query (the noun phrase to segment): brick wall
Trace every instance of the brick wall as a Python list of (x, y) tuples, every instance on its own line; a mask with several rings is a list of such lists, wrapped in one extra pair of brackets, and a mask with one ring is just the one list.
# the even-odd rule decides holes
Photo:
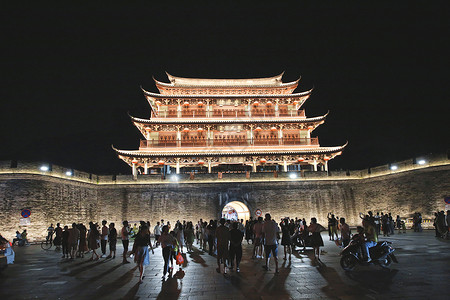
[[(50, 223), (71, 224), (73, 221), (87, 223), (91, 221), (99, 222), (103, 219), (119, 224), (125, 219), (130, 221), (149, 220), (152, 224), (161, 219), (169, 220), (173, 224), (177, 219), (197, 221), (200, 217), (206, 220), (218, 218), (223, 207), (228, 202), (236, 200), (244, 202), (249, 208), (252, 214), (259, 208), (265, 213), (270, 212), (276, 220), (285, 216), (306, 218), (308, 222), (311, 217), (317, 217), (319, 222), (326, 225), (326, 213), (332, 212), (341, 217), (345, 217), (351, 225), (360, 224), (358, 214), (369, 210), (386, 212), (407, 217), (416, 211), (422, 212), (425, 218), (432, 218), (434, 211), (444, 209), (444, 198), (450, 194), (450, 165), (442, 165), (363, 179), (330, 180), (266, 181), (242, 181), (226, 182), (215, 181), (210, 183), (196, 182), (172, 183), (168, 182), (147, 184), (137, 182), (120, 184), (98, 184), (48, 176), (44, 174), (0, 173), (0, 233), (8, 238), (12, 238), (16, 230), (22, 231), (26, 227), (32, 240), (42, 239), (46, 234), (46, 229)], [(22, 208), (29, 208), (31, 212), (31, 225), (19, 227), (20, 213)]]

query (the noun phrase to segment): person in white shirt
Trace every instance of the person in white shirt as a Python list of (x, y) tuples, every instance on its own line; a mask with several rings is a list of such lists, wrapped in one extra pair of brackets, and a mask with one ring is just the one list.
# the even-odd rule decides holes
[(280, 229), (277, 223), (271, 219), (271, 216), (268, 212), (265, 216), (265, 221), (262, 228), (263, 237), (265, 242), (264, 243), (266, 258), (266, 265), (262, 267), (266, 270), (270, 270), (269, 265), (270, 258), (270, 254), (273, 253), (274, 258), (275, 262), (275, 273), (279, 273), (278, 266), (278, 260), (277, 256), (278, 248), (278, 240), (280, 237)]
[(157, 221), (157, 225), (154, 228), (155, 245), (156, 248), (159, 244), (159, 240), (158, 242), (160, 235), (161, 237), (161, 228), (162, 228), (159, 221), (158, 223)]

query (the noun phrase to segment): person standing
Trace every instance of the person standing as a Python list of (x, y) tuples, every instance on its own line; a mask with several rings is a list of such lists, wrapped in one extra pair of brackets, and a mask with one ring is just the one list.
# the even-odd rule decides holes
[(267, 271), (271, 269), (269, 264), (270, 260), (270, 256), (272, 252), (274, 258), (275, 264), (275, 273), (279, 273), (278, 266), (278, 260), (277, 256), (278, 250), (278, 242), (280, 230), (276, 222), (271, 219), (271, 216), (268, 212), (265, 216), (265, 221), (262, 227), (262, 232), (264, 240), (264, 244), (266, 259), (266, 265), (262, 267)]
[(350, 237), (351, 232), (350, 229), (349, 225), (345, 222), (345, 218), (341, 217), (340, 220), (341, 227), (340, 225), (341, 230), (341, 234), (342, 246), (345, 247), (349, 244), (351, 238)]
[(61, 226), (60, 228), (60, 223), (57, 223), (57, 225), (55, 229), (55, 234), (54, 245), (56, 246), (56, 250), (59, 250), (61, 245), (62, 245), (62, 231), (63, 233)]
[(320, 247), (324, 246), (323, 240), (321, 236), (321, 231), (326, 231), (326, 230), (322, 225), (317, 223), (317, 220), (314, 216), (311, 220), (310, 227), (309, 225), (307, 229), (311, 234), (312, 232), (311, 243), (312, 248), (313, 246), (314, 252), (314, 258), (319, 261), (320, 261)]
[(156, 222), (158, 223), (155, 226), (153, 232), (154, 230), (155, 243), (155, 247), (158, 247), (159, 241), (158, 243), (159, 238), (161, 235), (161, 227), (160, 222)]
[[(239, 223), (236, 222), (232, 223), (232, 228), (229, 233), (230, 237), (229, 256), (230, 269), (232, 270), (235, 264), (236, 267), (236, 272), (240, 273), (240, 267), (239, 269), (240, 262), (242, 258), (242, 243), (244, 235), (242, 231), (243, 230), (238, 229), (238, 224)], [(233, 263), (234, 261), (235, 263), (234, 265)]]
[(389, 221), (388, 214), (383, 214), (382, 212), (381, 218), (382, 226), (383, 236), (386, 236), (386, 234), (389, 238)]
[(127, 256), (129, 244), (129, 237), (130, 233), (129, 228), (128, 221), (123, 221), (123, 227), (121, 231), (121, 236), (123, 248), (123, 264), (130, 263), (127, 259)]
[(48, 228), (47, 230), (48, 232), (48, 236), (47, 234), (46, 241), (49, 242), (49, 241), (52, 242), (53, 240), (53, 238), (54, 228), (52, 223)]
[(224, 267), (224, 274), (228, 273), (227, 272), (228, 247), (229, 247), (230, 234), (229, 229), (225, 226), (226, 220), (223, 218), (220, 219), (220, 224), (215, 231), (215, 235), (217, 240), (217, 261), (218, 267), (216, 270), (219, 274), (221, 271), (221, 264), (223, 261)]
[(80, 237), (79, 242), (78, 253), (77, 257), (79, 257), (83, 258), (84, 256), (84, 252), (87, 251), (86, 238), (86, 228), (81, 222), (78, 226), (78, 228), (80, 232)]
[(259, 258), (257, 257), (263, 258), (263, 237), (262, 233), (263, 223), (263, 218), (259, 216), (257, 222), (253, 225), (254, 239), (253, 255), (252, 258)]
[[(330, 229), (330, 235), (331, 241), (334, 241), (334, 237), (336, 237), (336, 239), (338, 239), (337, 226), (337, 221), (334, 215), (334, 214), (329, 213), (327, 217), (328, 218), (328, 222)], [(331, 214), (331, 218), (330, 216)]]
[(77, 225), (78, 224), (74, 223), (73, 222), (72, 227), (69, 231), (68, 243), (68, 247), (70, 256), (70, 259), (74, 259), (74, 258), (76, 255), (78, 243), (80, 235), (80, 231), (78, 230)]
[(62, 254), (63, 252), (62, 258), (69, 258), (69, 248), (68, 250), (69, 244), (68, 246), (69, 240), (69, 229), (67, 225), (63, 227), (65, 228), (64, 229), (62, 233)]
[(88, 237), (88, 246), (92, 251), (92, 255), (90, 259), (91, 261), (94, 260), (94, 255), (96, 256), (95, 260), (97, 260), (99, 259), (99, 255), (96, 253), (96, 249), (98, 249), (99, 245), (100, 234), (97, 228), (97, 225), (91, 222), (89, 223), (90, 227)]
[(101, 249), (102, 253), (101, 258), (106, 257), (106, 247), (108, 240), (108, 238), (109, 230), (107, 226), (106, 227), (107, 221), (105, 220), (102, 221), (101, 238)]
[(213, 220), (210, 220), (209, 226), (208, 224), (207, 226), (208, 250), (209, 255), (213, 255), (214, 247), (215, 235), (215, 231), (216, 229), (215, 224)]
[(376, 215), (374, 218), (375, 228), (378, 236), (379, 234), (380, 236), (381, 228), (381, 219), (380, 214), (378, 211)]
[(145, 225), (143, 225), (135, 239), (136, 248), (134, 255), (134, 262), (138, 265), (140, 273), (139, 283), (143, 283), (144, 275), (145, 266), (149, 265), (149, 246), (152, 251), (152, 254), (155, 254), (151, 244), (149, 228)]
[(117, 235), (117, 231), (115, 228), (115, 223), (110, 223), (109, 228), (109, 234), (108, 236), (110, 253), (109, 254), (106, 258), (110, 258), (115, 259), (116, 251)]
[[(399, 235), (401, 232), (401, 228), (402, 228), (400, 216), (398, 215), (397, 215), (395, 223), (396, 223), (396, 227), (397, 227)], [(378, 235), (378, 232), (377, 233)]]
[(186, 247), (187, 247), (187, 252), (189, 253), (193, 252), (193, 248), (192, 248), (195, 236), (194, 234), (194, 230), (192, 222), (188, 222), (184, 231)]
[(291, 260), (291, 255), (292, 251), (291, 246), (292, 245), (290, 231), (289, 225), (288, 218), (286, 218), (282, 220), (281, 225), (281, 229), (282, 235), (281, 244), (283, 245), (284, 251), (284, 260), (288, 259), (287, 258), (287, 253), (289, 253), (289, 260)]

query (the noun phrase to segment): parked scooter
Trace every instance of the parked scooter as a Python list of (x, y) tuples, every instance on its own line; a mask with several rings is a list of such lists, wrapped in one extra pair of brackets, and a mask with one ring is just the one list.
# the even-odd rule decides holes
[(355, 266), (359, 264), (364, 265), (372, 264), (379, 265), (384, 268), (388, 268), (392, 262), (398, 263), (398, 261), (393, 253), (396, 250), (391, 246), (393, 242), (386, 241), (382, 241), (378, 242), (376, 246), (370, 248), (369, 250), (370, 256), (372, 260), (367, 263), (363, 257), (362, 244), (356, 240), (352, 240), (349, 245), (342, 250), (341, 255), (340, 264), (343, 269), (347, 271), (353, 270)]

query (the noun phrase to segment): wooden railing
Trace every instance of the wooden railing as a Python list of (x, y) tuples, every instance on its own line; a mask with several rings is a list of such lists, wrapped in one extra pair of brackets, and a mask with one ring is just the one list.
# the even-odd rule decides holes
[[(224, 117), (228, 118), (249, 117), (249, 112), (243, 109), (215, 109), (215, 108), (207, 113), (206, 109), (182, 109), (180, 113), (183, 118), (210, 117)], [(267, 109), (265, 108), (261, 109), (255, 108), (251, 110), (251, 117), (272, 117), (276, 116), (274, 109)], [(296, 116), (301, 117), (305, 117), (305, 110), (299, 110), (297, 111), (293, 110), (289, 110), (281, 108), (279, 112), (278, 116), (283, 117), (294, 117)], [(178, 111), (175, 109), (170, 109), (166, 111), (162, 111), (158, 112), (158, 117), (165, 118), (178, 118)]]
[(227, 146), (266, 146), (289, 145), (318, 145), (318, 138), (265, 138), (243, 139), (245, 138), (221, 139), (215, 138), (209, 140), (203, 137), (191, 137), (187, 138), (183, 138), (179, 140), (168, 138), (167, 139), (163, 138), (158, 140), (140, 140), (140, 148), (156, 148), (163, 147), (161, 148), (178, 147), (199, 147), (216, 146), (220, 147)]

